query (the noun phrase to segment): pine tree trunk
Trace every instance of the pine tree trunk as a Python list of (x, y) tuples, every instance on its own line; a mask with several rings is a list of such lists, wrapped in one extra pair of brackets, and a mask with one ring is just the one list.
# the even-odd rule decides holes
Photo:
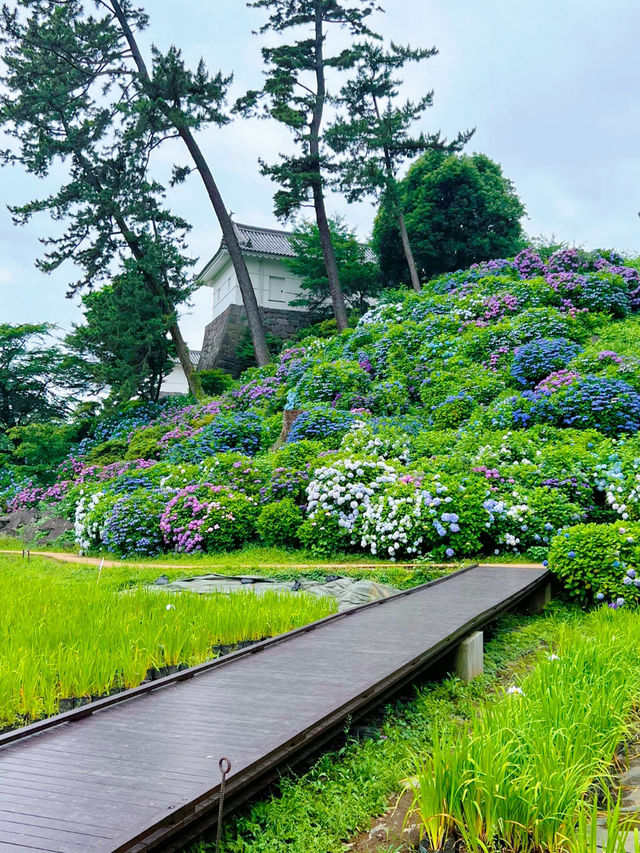
[[(169, 107), (159, 102), (165, 113), (172, 123), (186, 146), (202, 179), (219, 222), (225, 243), (231, 259), (241, 291), (257, 362), (260, 367), (270, 363), (270, 355), (266, 341), (263, 324), (254, 290), (238, 240), (235, 230), (211, 171), (190, 129), (177, 123)], [(149, 73), (132, 30), (118, 0), (110, 0), (112, 8), (128, 44), (141, 79), (146, 86), (150, 83)]]
[(410, 243), (403, 212), (398, 205), (396, 212), (398, 225), (400, 232), (403, 249), (408, 266), (413, 289), (417, 292), (421, 292), (421, 284), (418, 275), (413, 254)]
[[(394, 171), (393, 163), (388, 145), (384, 145), (384, 156), (386, 172), (387, 192), (395, 212), (400, 233), (403, 250), (408, 267), (413, 289), (417, 292), (422, 291), (409, 238)], [(373, 102), (377, 119), (379, 123), (383, 122), (377, 99), (374, 95)]]
[(231, 218), (226, 208), (209, 167), (195, 139), (188, 128), (179, 128), (178, 133), (185, 143), (200, 174), (219, 222), (225, 243), (231, 259), (241, 291), (257, 362), (259, 366), (265, 366), (271, 359), (266, 340), (263, 324), (254, 290)]
[(197, 399), (203, 396), (203, 394), (198, 375), (191, 362), (190, 354), (187, 346), (177, 322), (170, 326), (169, 331), (177, 353), (178, 359), (185, 374), (190, 392)]
[(324, 41), (322, 11), (322, 0), (315, 0), (315, 29), (316, 101), (310, 128), (309, 150), (313, 169), (316, 174), (312, 187), (314, 206), (333, 308), (338, 330), (343, 332), (348, 326), (348, 318), (327, 216), (324, 197), (320, 167), (320, 130), (326, 93), (323, 58), (323, 47)]
[(313, 187), (314, 205), (321, 244), (328, 280), (330, 294), (338, 331), (344, 331), (348, 326), (348, 316), (339, 277), (337, 265), (321, 186), (318, 184)]

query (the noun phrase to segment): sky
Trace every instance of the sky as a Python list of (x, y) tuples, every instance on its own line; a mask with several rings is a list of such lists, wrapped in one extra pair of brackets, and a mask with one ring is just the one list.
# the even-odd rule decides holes
[[(504, 174), (512, 180), (527, 210), (526, 233), (590, 248), (605, 247), (640, 255), (640, 61), (637, 46), (640, 18), (639, 0), (434, 0), (380, 0), (386, 11), (373, 18), (373, 26), (389, 40), (414, 46), (439, 48), (437, 56), (406, 72), (406, 97), (415, 98), (434, 88), (436, 100), (417, 128), (452, 136), (462, 129), (477, 128), (466, 153), (483, 152), (501, 164)], [(67, 286), (79, 276), (71, 263), (47, 276), (33, 265), (43, 248), (39, 240), (56, 233), (56, 227), (44, 213), (25, 226), (14, 226), (6, 205), (24, 203), (55, 186), (60, 174), (40, 181), (15, 166), (0, 168), (0, 323), (50, 322), (65, 331), (82, 318), (78, 298), (66, 299)], [(266, 38), (255, 33), (264, 20), (264, 11), (247, 8), (243, 0), (141, 0), (152, 20), (143, 40), (146, 51), (154, 41), (162, 50), (175, 43), (193, 65), (202, 56), (210, 70), (234, 74), (231, 99), (262, 83), (260, 48)], [(286, 130), (271, 121), (235, 120), (230, 126), (202, 131), (198, 140), (209, 160), (226, 203), (237, 222), (282, 228), (273, 215), (273, 182), (259, 173), (258, 158), (271, 162), (291, 147)], [(170, 191), (170, 205), (192, 224), (188, 247), (198, 269), (215, 253), (221, 234), (203, 187), (194, 175), (185, 184)], [(203, 288), (181, 312), (181, 325), (189, 346), (199, 350), (205, 325), (211, 320), (211, 298)], [(328, 197), (329, 212), (342, 215), (364, 240), (370, 233), (376, 209), (368, 202), (350, 206), (336, 194)], [(155, 164), (159, 178), (168, 176), (172, 163), (188, 163), (180, 147), (164, 148)]]

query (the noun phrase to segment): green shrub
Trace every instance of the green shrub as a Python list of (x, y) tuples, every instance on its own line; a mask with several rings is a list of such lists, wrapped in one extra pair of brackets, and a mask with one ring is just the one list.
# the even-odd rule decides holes
[(101, 465), (105, 465), (125, 459), (129, 445), (127, 438), (123, 437), (110, 439), (97, 445), (91, 449), (87, 455), (87, 459), (91, 462), (96, 463)]
[(370, 382), (368, 374), (363, 370), (357, 362), (344, 359), (338, 359), (333, 361), (321, 361), (314, 364), (305, 374), (298, 383), (296, 389), (297, 397), (301, 404), (316, 404), (320, 402), (332, 402), (338, 399), (340, 408), (349, 408), (357, 397), (366, 394)]
[(248, 495), (257, 495), (270, 479), (271, 467), (265, 459), (256, 459), (237, 452), (218, 453), (204, 460), (200, 466), (200, 481), (215, 485), (228, 486), (233, 483), (233, 489)]
[(298, 532), (303, 522), (303, 516), (301, 511), (289, 497), (264, 506), (257, 520), (256, 527), (258, 534), (267, 545), (280, 546), (296, 546), (299, 542)]
[(158, 443), (160, 438), (169, 431), (172, 427), (163, 424), (136, 431), (130, 439), (126, 453), (124, 458), (128, 460), (145, 459), (158, 459), (163, 449)]
[(213, 369), (198, 371), (197, 374), (203, 392), (209, 396), (214, 396), (222, 394), (232, 385), (233, 381), (231, 376), (220, 368), (213, 368)]
[(320, 510), (311, 517), (306, 519), (299, 529), (298, 534), (302, 546), (317, 556), (326, 557), (342, 551), (348, 550), (350, 545), (348, 533), (339, 524), (337, 518), (324, 511)]
[(275, 468), (299, 468), (311, 461), (316, 459), (319, 453), (323, 451), (323, 445), (320, 441), (306, 440), (301, 440), (294, 443), (284, 445), (274, 452), (271, 457)]
[(615, 601), (621, 596), (627, 601), (638, 601), (639, 593), (635, 574), (640, 568), (640, 524), (588, 524), (571, 527), (561, 532), (552, 542), (549, 554), (549, 567), (562, 583), (569, 595), (584, 604), (596, 602), (598, 594), (604, 596), (604, 600)]

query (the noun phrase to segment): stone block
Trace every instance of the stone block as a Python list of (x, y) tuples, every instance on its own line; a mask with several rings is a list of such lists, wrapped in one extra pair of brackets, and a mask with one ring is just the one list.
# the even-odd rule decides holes
[(527, 599), (526, 606), (527, 613), (534, 615), (542, 612), (546, 606), (550, 603), (552, 596), (551, 580), (540, 587)]
[(461, 642), (456, 651), (455, 656), (455, 672), (463, 681), (468, 682), (483, 673), (484, 668), (483, 659), (483, 631), (476, 631)]

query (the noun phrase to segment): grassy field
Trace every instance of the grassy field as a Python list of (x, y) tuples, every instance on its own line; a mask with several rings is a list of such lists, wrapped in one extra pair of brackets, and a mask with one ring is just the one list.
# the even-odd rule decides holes
[[(350, 555), (347, 563), (336, 560), (322, 560), (303, 551), (251, 546), (233, 552), (211, 555), (194, 555), (172, 554), (142, 559), (129, 558), (122, 560), (111, 554), (104, 553), (103, 576), (113, 578), (116, 584), (133, 585), (142, 582), (152, 582), (161, 574), (167, 575), (171, 580), (209, 573), (228, 575), (252, 575), (281, 580), (292, 580), (302, 577), (323, 581), (328, 575), (348, 576), (354, 579), (370, 579), (403, 589), (412, 587), (434, 579), (454, 570), (456, 566), (445, 568), (426, 563), (415, 566), (406, 566), (401, 563), (390, 563), (379, 560), (363, 564)], [(79, 558), (71, 552), (67, 556), (78, 561), (64, 564), (72, 575), (91, 577), (96, 574), (103, 557)], [(16, 539), (0, 538), (0, 549), (21, 554), (22, 544)]]
[(158, 571), (140, 567), (134, 574), (126, 566), (109, 569), (66, 564), (42, 558), (25, 561), (18, 555), (0, 555), (0, 716), (0, 728), (28, 722), (57, 712), (61, 699), (102, 695), (119, 688), (139, 685), (149, 669), (180, 664), (194, 665), (216, 656), (211, 648), (277, 635), (333, 613), (338, 607), (333, 599), (273, 593), (258, 595), (245, 591), (231, 595), (172, 594), (144, 589), (140, 584), (157, 578)]

